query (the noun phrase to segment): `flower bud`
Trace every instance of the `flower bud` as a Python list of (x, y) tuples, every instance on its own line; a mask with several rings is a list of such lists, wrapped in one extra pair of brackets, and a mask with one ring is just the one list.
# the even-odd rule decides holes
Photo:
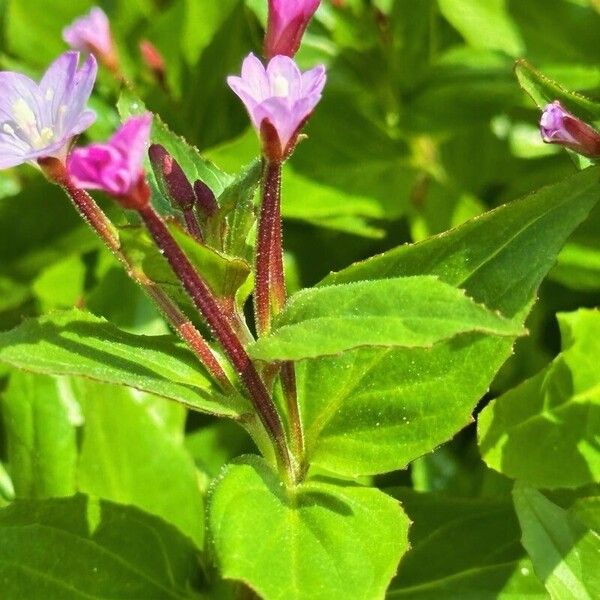
[(166, 193), (177, 205), (184, 212), (194, 209), (195, 197), (194, 190), (183, 170), (173, 156), (171, 156), (163, 146), (159, 144), (152, 144), (149, 149), (149, 156), (156, 176), (160, 179)]
[(600, 158), (600, 133), (592, 127), (563, 108), (559, 101), (555, 101), (544, 108), (540, 121), (540, 132), (544, 142), (562, 145), (578, 153), (590, 158)]
[(214, 193), (208, 185), (201, 180), (197, 180), (194, 184), (194, 190), (198, 208), (202, 212), (204, 216), (209, 218), (215, 215), (218, 209), (218, 204)]
[(151, 71), (156, 79), (161, 85), (165, 86), (166, 70), (166, 65), (163, 57), (155, 46), (148, 40), (145, 39), (140, 41), (139, 45), (140, 53), (144, 63)]
[(292, 58), (285, 56), (277, 56), (270, 61), (266, 68), (256, 56), (250, 54), (243, 62), (241, 76), (230, 76), (227, 81), (232, 90), (240, 97), (261, 140), (263, 155), (272, 162), (281, 162), (291, 154), (297, 142), (301, 130), (321, 98), (326, 79), (325, 67), (319, 66), (302, 73)]
[(320, 4), (320, 0), (269, 0), (268, 21), (264, 47), (265, 55), (268, 60), (278, 55), (293, 57), (299, 49), (304, 33), (310, 21)]

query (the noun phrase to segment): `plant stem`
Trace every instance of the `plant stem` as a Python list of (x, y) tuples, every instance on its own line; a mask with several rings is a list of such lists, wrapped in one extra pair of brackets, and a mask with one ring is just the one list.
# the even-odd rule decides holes
[[(258, 242), (256, 260), (255, 308), (259, 335), (266, 335), (271, 329), (271, 318), (282, 310), (287, 298), (283, 257), (283, 245), (281, 207), (281, 186), (282, 162), (265, 159), (263, 168), (262, 199), (258, 228)], [(289, 418), (292, 447), (295, 456), (301, 463), (304, 453), (304, 438), (299, 409), (294, 363), (284, 362), (281, 369), (281, 380)]]
[(111, 221), (88, 193), (74, 185), (62, 163), (54, 161), (40, 161), (40, 165), (48, 177), (62, 188), (70, 199), (78, 212), (124, 267), (127, 273), (136, 283), (142, 287), (183, 341), (190, 347), (201, 363), (225, 392), (231, 392), (234, 388), (206, 341), (193, 324), (161, 288), (151, 280), (139, 269), (130, 263), (121, 250), (118, 235)]
[(271, 162), (265, 159), (263, 168), (262, 191), (262, 199), (259, 216), (257, 246), (255, 261), (255, 275), (256, 279), (254, 297), (256, 324), (259, 336), (265, 335), (269, 333), (271, 326), (272, 286), (273, 239), (280, 212), (279, 208), (281, 179), (281, 162)]
[(279, 464), (291, 478), (295, 480), (295, 469), (287, 447), (283, 425), (272, 400), (259, 374), (228, 319), (221, 310), (211, 291), (172, 236), (164, 222), (149, 203), (138, 210), (151, 235), (176, 274), (195, 305), (234, 366), (249, 393), (254, 406), (264, 426), (274, 443)]

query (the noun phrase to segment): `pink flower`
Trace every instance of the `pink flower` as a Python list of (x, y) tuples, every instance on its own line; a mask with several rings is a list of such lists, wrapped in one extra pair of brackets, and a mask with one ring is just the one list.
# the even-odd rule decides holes
[(114, 69), (117, 67), (118, 61), (110, 28), (110, 24), (107, 16), (101, 8), (93, 7), (88, 14), (79, 18), (63, 30), (63, 38), (73, 49), (94, 54), (105, 64), (110, 68)]
[(265, 40), (265, 54), (268, 60), (278, 55), (293, 57), (299, 49), (303, 35), (310, 21), (320, 4), (320, 0), (269, 0), (268, 22)]
[(68, 171), (74, 183), (82, 188), (102, 190), (114, 197), (120, 199), (125, 206), (134, 206), (139, 199), (139, 195), (145, 186), (144, 170), (142, 164), (149, 142), (152, 117), (149, 112), (137, 117), (133, 117), (126, 121), (107, 143), (95, 143), (83, 148), (75, 148), (68, 159)]
[(543, 141), (547, 143), (560, 144), (576, 152), (591, 158), (600, 157), (600, 133), (586, 123), (563, 108), (559, 101), (555, 101), (544, 108), (540, 121), (540, 130)]
[(263, 143), (263, 150), (268, 157), (274, 160), (281, 160), (290, 154), (296, 143), (300, 130), (309, 117), (320, 100), (326, 79), (325, 66), (319, 66), (303, 73), (299, 69), (293, 60), (286, 56), (277, 56), (270, 61), (266, 69), (257, 57), (251, 54), (243, 61), (241, 77), (231, 76), (227, 79), (229, 86), (240, 97), (248, 112), (251, 120)]
[(39, 84), (19, 73), (6, 71), (0, 72), (0, 169), (12, 167), (26, 162), (53, 156), (63, 161), (73, 137), (81, 133), (93, 123), (96, 117), (95, 113), (86, 107), (96, 78), (97, 66), (93, 56), (89, 56), (83, 65), (78, 68), (79, 54), (75, 52), (68, 52), (63, 54), (50, 65)]

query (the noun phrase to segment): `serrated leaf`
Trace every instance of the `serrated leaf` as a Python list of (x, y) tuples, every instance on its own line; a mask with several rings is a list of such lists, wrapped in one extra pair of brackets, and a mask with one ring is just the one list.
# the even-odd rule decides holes
[(147, 515), (136, 509), (78, 495), (70, 498), (38, 501), (18, 501), (0, 511), (0, 575), (3, 598), (48, 598), (69, 600), (83, 598), (157, 598), (189, 600), (200, 596), (194, 591), (199, 581), (196, 551), (190, 541), (160, 519)]
[(590, 120), (600, 120), (600, 104), (579, 93), (570, 91), (557, 82), (543, 74), (524, 59), (520, 59), (515, 66), (515, 72), (521, 87), (533, 100), (539, 108), (543, 108), (548, 103), (558, 100), (567, 108), (582, 118)]
[(407, 488), (396, 488), (388, 491), (400, 500), (413, 524), (410, 533), (411, 549), (403, 558), (387, 595), (388, 599), (435, 600), (442, 598), (471, 598), (479, 600), (502, 600), (547, 599), (544, 587), (534, 575), (532, 566), (520, 544), (520, 528), (510, 500), (482, 499), (459, 499), (436, 494), (417, 493)]
[(82, 311), (73, 310), (57, 313), (34, 320), (28, 320), (12, 331), (0, 333), (0, 361), (17, 368), (43, 374), (70, 375), (85, 377), (106, 383), (124, 385), (159, 395), (179, 402), (193, 409), (235, 418), (247, 409), (242, 399), (236, 396), (223, 396), (213, 389), (210, 379), (192, 354), (171, 336), (145, 336), (129, 334), (118, 329), (105, 320)]
[(255, 358), (267, 361), (298, 360), (336, 354), (359, 347), (415, 347), (430, 348), (437, 343), (468, 332), (480, 332), (492, 335), (513, 337), (524, 333), (522, 327), (476, 304), (461, 291), (430, 276), (413, 276), (413, 277), (368, 281), (303, 290), (291, 297), (283, 312), (275, 319), (272, 332), (251, 346), (248, 351)]
[(397, 502), (376, 489), (339, 485), (317, 481), (308, 481), (293, 489), (283, 487), (278, 476), (263, 460), (256, 457), (247, 457), (225, 468), (210, 494), (208, 520), (218, 563), (225, 578), (243, 581), (267, 600), (280, 598), (322, 600), (340, 597), (350, 600), (382, 598), (400, 557), (407, 549), (408, 521)]
[(534, 486), (546, 488), (577, 487), (600, 480), (600, 450), (598, 446), (598, 432), (600, 428), (600, 375), (597, 358), (600, 353), (600, 311), (581, 309), (577, 312), (558, 314), (563, 336), (563, 350), (547, 369), (496, 399), (483, 410), (478, 419), (478, 437), (482, 457), (489, 466), (510, 477), (525, 481)]
[[(349, 475), (366, 475), (398, 469), (450, 438), (469, 422), (472, 410), (488, 389), (499, 368), (510, 355), (513, 341), (474, 333), (441, 343), (430, 349), (360, 349), (347, 352), (338, 357), (326, 357), (304, 361), (298, 365), (298, 386), (309, 462), (332, 471)], [(568, 236), (587, 215), (600, 196), (598, 169), (589, 169), (521, 200), (485, 214), (452, 231), (413, 245), (400, 247), (327, 277), (322, 285), (414, 275), (434, 275), (451, 285), (464, 288), (470, 297), (522, 324), (535, 298), (538, 287)]]
[(598, 569), (598, 558), (600, 554), (600, 536), (586, 527), (574, 518), (566, 511), (553, 503), (537, 490), (521, 483), (516, 483), (513, 493), (514, 501), (522, 531), (522, 542), (532, 560), (536, 574), (544, 583), (553, 600), (594, 600), (600, 596), (600, 573)]

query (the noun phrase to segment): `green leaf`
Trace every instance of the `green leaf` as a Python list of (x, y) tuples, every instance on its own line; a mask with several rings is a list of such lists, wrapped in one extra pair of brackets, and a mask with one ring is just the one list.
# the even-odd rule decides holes
[(517, 483), (513, 491), (514, 501), (522, 531), (522, 542), (532, 560), (536, 574), (544, 583), (553, 600), (593, 600), (600, 596), (600, 572), (598, 568), (598, 558), (600, 554), (600, 536), (587, 528), (563, 509), (549, 501), (543, 494), (525, 484)]
[(413, 277), (376, 280), (303, 290), (291, 297), (283, 312), (276, 318), (271, 334), (252, 345), (249, 350), (254, 358), (267, 361), (297, 360), (335, 354), (355, 348), (369, 346), (429, 348), (439, 342), (467, 332), (480, 332), (492, 335), (513, 337), (524, 333), (521, 327), (475, 303), (461, 291), (430, 276)]
[(27, 287), (5, 277), (0, 277), (0, 312), (18, 307), (28, 298), (29, 294)]
[[(180, 228), (177, 223), (170, 223), (169, 228), (174, 237), (198, 271), (203, 277), (216, 295), (220, 297), (232, 298), (240, 287), (245, 283), (251, 273), (251, 267), (246, 261), (226, 255), (197, 241)], [(173, 272), (167, 261), (150, 238), (145, 229), (138, 227), (125, 227), (120, 230), (120, 237), (123, 244), (123, 249), (126, 254), (134, 263), (139, 264), (150, 279), (159, 284), (168, 286), (169, 292), (176, 293), (183, 302), (190, 302), (182, 289), (180, 281)]]
[(36, 501), (18, 501), (0, 511), (0, 575), (3, 598), (47, 598), (66, 600), (85, 598), (143, 598), (188, 599), (199, 597), (193, 590), (198, 583), (198, 569), (196, 552), (192, 543), (173, 528), (155, 517), (147, 515), (136, 509), (93, 499), (80, 495), (71, 498)]
[(77, 452), (76, 427), (82, 423), (80, 408), (63, 378), (45, 377), (16, 371), (11, 374), (8, 389), (3, 393), (0, 403), (6, 437), (9, 469), (17, 497), (40, 498), (69, 495), (75, 492)]
[[(472, 333), (438, 344), (431, 349), (359, 349), (346, 352), (339, 356), (307, 360), (298, 365), (298, 385), (309, 463), (346, 475), (366, 475), (399, 469), (450, 438), (470, 421), (472, 410), (488, 389), (499, 368), (511, 354), (512, 340)], [(416, 244), (397, 248), (327, 277), (321, 285), (327, 285), (414, 275), (435, 275), (450, 285), (462, 287), (470, 297), (522, 324), (535, 298), (539, 284), (550, 268), (563, 243), (596, 203), (600, 195), (597, 169), (590, 169), (518, 201), (485, 214), (452, 231)]]
[(410, 533), (411, 548), (402, 561), (386, 597), (390, 599), (403, 598), (418, 600), (437, 600), (443, 598), (471, 598), (479, 600), (502, 600), (543, 599), (547, 597), (543, 586), (537, 579), (520, 543), (520, 528), (511, 502), (485, 499), (470, 500), (447, 497), (436, 494), (419, 494), (407, 488), (397, 488), (389, 491), (401, 501), (406, 512), (413, 523)]
[(533, 100), (539, 108), (543, 108), (546, 104), (559, 99), (564, 106), (582, 118), (589, 120), (595, 120), (600, 119), (600, 104), (579, 93), (569, 91), (559, 83), (547, 77), (525, 60), (521, 59), (515, 64), (515, 72), (521, 87)]
[(488, 465), (508, 476), (525, 481), (533, 486), (546, 488), (577, 487), (600, 480), (600, 452), (597, 433), (600, 429), (600, 373), (598, 369), (597, 358), (600, 353), (600, 311), (581, 309), (577, 312), (558, 315), (563, 338), (563, 350), (547, 369), (491, 402), (478, 417), (478, 435), (481, 454)]
[[(74, 386), (74, 392), (82, 407), (85, 423), (77, 473), (78, 490), (84, 493), (123, 504), (135, 506), (172, 524), (202, 547), (204, 531), (203, 500), (200, 494), (193, 460), (183, 446), (183, 431), (185, 410), (179, 405), (122, 387), (103, 385), (80, 379)], [(179, 435), (174, 437), (171, 422), (175, 418), (178, 422)]]
[(407, 549), (408, 521), (397, 502), (376, 489), (339, 485), (318, 481), (308, 481), (293, 489), (283, 487), (279, 478), (261, 458), (249, 457), (225, 468), (212, 491), (209, 501), (209, 524), (218, 564), (225, 578), (243, 581), (266, 600), (279, 598), (294, 599), (328, 600), (337, 596), (349, 599), (382, 598), (400, 557)]
[(34, 320), (28, 320), (12, 331), (0, 333), (0, 361), (21, 369), (43, 374), (72, 375), (89, 378), (102, 382), (124, 385), (159, 395), (184, 404), (193, 409), (235, 418), (247, 408), (239, 396), (223, 396), (214, 390), (210, 380), (192, 354), (169, 336), (140, 336), (127, 333), (118, 329), (105, 320), (78, 310), (57, 313)]
[(517, 56), (523, 53), (524, 46), (518, 30), (507, 11), (505, 0), (438, 0), (440, 10), (444, 16), (464, 37), (472, 46), (503, 51), (512, 56)]

